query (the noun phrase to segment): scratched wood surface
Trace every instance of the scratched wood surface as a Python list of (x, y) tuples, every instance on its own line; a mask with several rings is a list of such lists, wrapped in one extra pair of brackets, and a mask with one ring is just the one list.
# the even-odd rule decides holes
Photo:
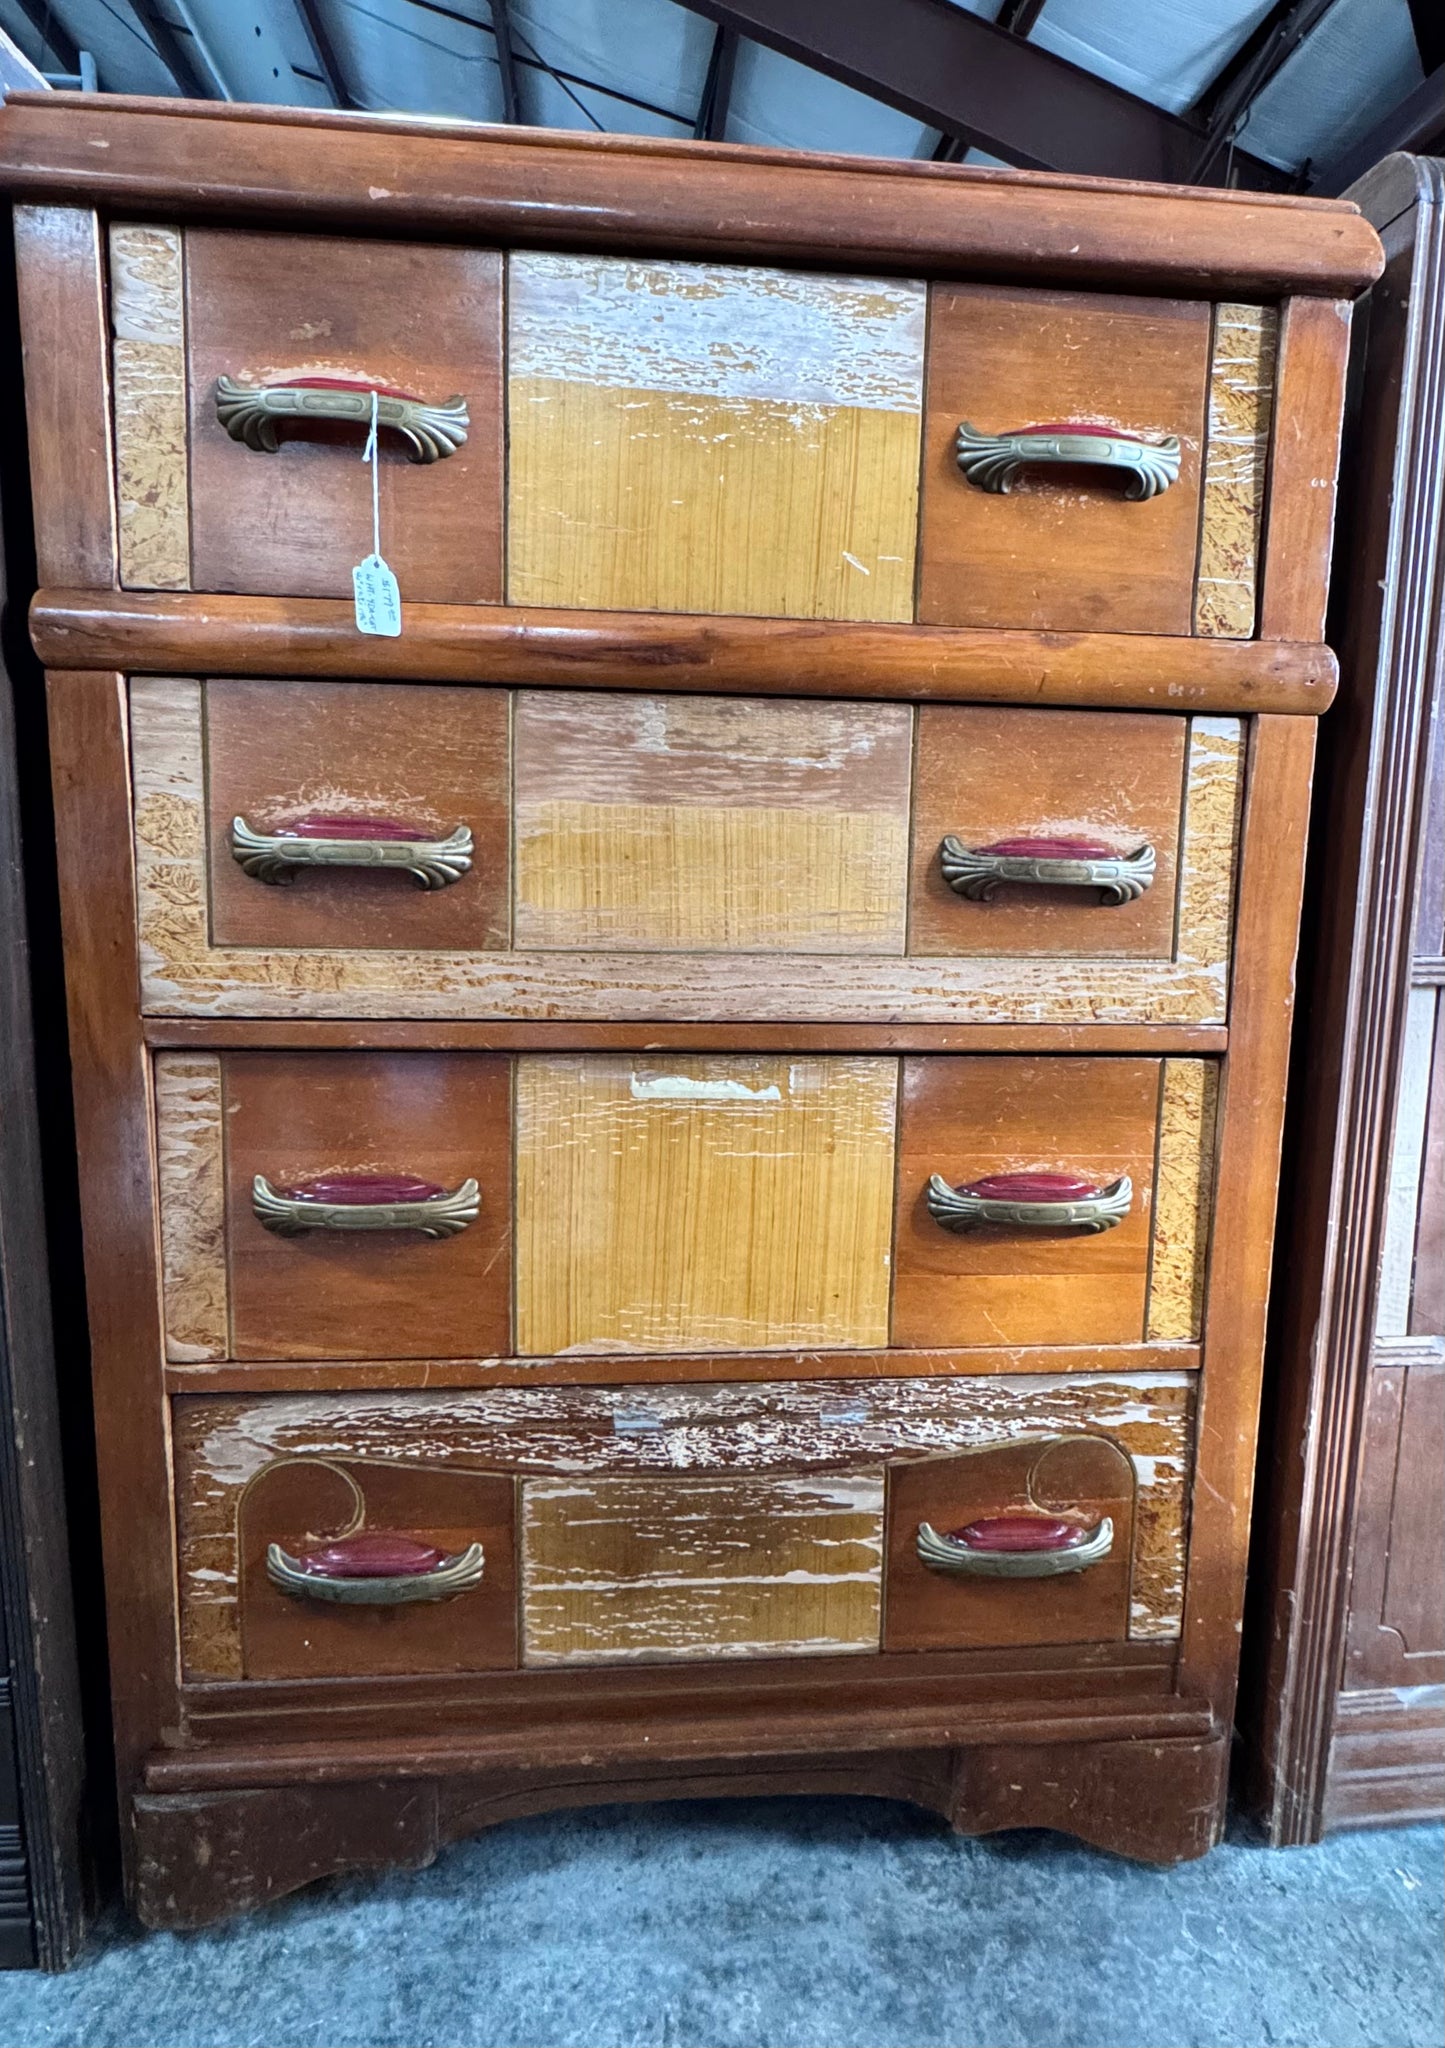
[(1145, 1335), (1151, 1341), (1192, 1341), (1200, 1335), (1214, 1190), (1215, 1134), (1220, 1069), (1213, 1061), (1169, 1059), (1162, 1066), (1153, 1238)]
[[(893, 1336), (894, 1343), (1109, 1343), (1138, 1341), (1143, 1334), (1150, 1251), (1160, 1063), (1153, 1059), (985, 1058), (912, 1057), (903, 1062), (899, 1140)], [(1043, 1232), (994, 1225), (955, 1235), (934, 1222), (923, 1199), (928, 1179), (936, 1172), (954, 1187), (991, 1174), (1035, 1171), (1070, 1173), (1100, 1187), (1127, 1173), (1135, 1189), (1130, 1213), (1116, 1226), (1098, 1234)]]
[(1205, 636), (1247, 638), (1254, 632), (1262, 523), (1273, 416), (1278, 313), (1272, 308), (1225, 301), (1214, 307), (1207, 429), (1193, 631)]
[[(911, 864), (909, 953), (975, 956), (1076, 956), (1100, 961), (1116, 958), (1169, 960), (1173, 952), (1187, 720), (1147, 714), (924, 705), (920, 707)], [(938, 852), (946, 834), (974, 848), (1021, 837), (1085, 837), (1129, 854), (1145, 843), (1156, 849), (1155, 879), (1144, 895), (1123, 906), (1104, 906), (1096, 891), (1006, 884), (987, 902), (972, 902), (947, 887)]]
[(1223, 1023), (1226, 1013), (1235, 852), (1243, 768), (1240, 720), (1197, 717), (1190, 722), (1175, 958), (1167, 961), (830, 955), (581, 952), (406, 950), (213, 946), (207, 924), (207, 818), (201, 684), (187, 679), (142, 677), (131, 684), (137, 890), (144, 1006), (161, 1014), (278, 1017), (524, 1018), (795, 1021), (799, 1019), (997, 1024)]
[(225, 1229), (224, 1108), (220, 1058), (212, 1054), (161, 1053), (154, 1062), (157, 1174), (167, 1359), (177, 1363), (222, 1359), (231, 1355)]
[(471, 422), (464, 446), (430, 465), (407, 462), (397, 435), (382, 434), (379, 474), (382, 552), (397, 575), (403, 601), (496, 602), (502, 595), (501, 257), (485, 249), (389, 243), (370, 239), (188, 228), (185, 235), (193, 585), (202, 590), (352, 597), (351, 569), (372, 552), (372, 490), (359, 431), (324, 427), (286, 433), (277, 453), (259, 453), (232, 439), (216, 418), (214, 392), (219, 375), (255, 384), (313, 375), (359, 377), (434, 403), (465, 397)]
[(887, 1343), (897, 1062), (884, 1058), (787, 1058), (741, 1055), (642, 1059), (587, 1054), (517, 1059), (515, 1086), (516, 1261), (515, 1343), (520, 1354), (773, 1348), (804, 1344), (857, 1347)]
[[(918, 618), (924, 623), (1088, 631), (1189, 633), (1210, 352), (1211, 310), (1207, 303), (939, 283), (931, 291)], [(992, 494), (967, 482), (956, 465), (954, 437), (963, 420), (985, 433), (1011, 433), (1035, 424), (1096, 422), (1145, 436), (1174, 435), (1181, 443), (1181, 473), (1173, 485), (1146, 502), (1126, 501), (1118, 481), (1086, 472), (1021, 474), (1008, 494)]]
[(533, 1665), (814, 1654), (878, 1649), (882, 1588), (883, 1476), (879, 1469), (843, 1475), (577, 1478), (526, 1483), (522, 1489), (522, 1662)]
[(923, 286), (902, 280), (815, 275), (747, 267), (516, 252), (508, 263), (508, 601), (516, 604), (895, 620), (912, 618), (925, 299)]
[(1061, 1431), (1096, 1430), (1115, 1439), (1133, 1461), (1138, 1485), (1130, 1632), (1135, 1637), (1169, 1639), (1178, 1633), (1183, 1594), (1185, 1513), (1192, 1455), (1194, 1383), (1187, 1373), (1156, 1372), (1073, 1379), (1047, 1376), (949, 1383), (930, 1380), (647, 1388), (533, 1388), (469, 1393), (397, 1392), (275, 1396), (246, 1399), (181, 1398), (174, 1403), (183, 1659), (191, 1678), (241, 1676), (237, 1607), (237, 1517), (243, 1487), (279, 1456), (390, 1461), (408, 1468), (444, 1465), (517, 1473), (527, 1482), (612, 1478), (872, 1474), (889, 1462)]
[(514, 743), (515, 941), (519, 947), (898, 953), (904, 948), (913, 713), (903, 706), (524, 690), (516, 698)]
[(115, 224), (109, 230), (110, 305), (120, 581), (127, 587), (189, 589), (191, 572), (183, 263), (183, 239), (179, 229), (157, 225)]

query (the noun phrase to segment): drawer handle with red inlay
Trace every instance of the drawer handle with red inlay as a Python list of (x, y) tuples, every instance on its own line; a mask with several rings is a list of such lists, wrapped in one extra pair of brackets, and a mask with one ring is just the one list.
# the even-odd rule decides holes
[(1127, 479), (1122, 496), (1133, 501), (1149, 500), (1169, 488), (1180, 476), (1181, 444), (1175, 435), (1151, 439), (1106, 424), (1090, 422), (1058, 422), (1032, 425), (1006, 434), (988, 435), (963, 421), (956, 432), (957, 465), (969, 483), (991, 493), (1009, 493), (1019, 471), (1026, 467), (1092, 467), (1123, 473)]
[(955, 1187), (935, 1173), (927, 1183), (926, 1202), (931, 1217), (942, 1227), (956, 1233), (987, 1225), (1043, 1230), (1079, 1229), (1097, 1234), (1118, 1225), (1131, 1210), (1133, 1192), (1131, 1179), (1124, 1175), (1100, 1188), (1070, 1175), (1038, 1171), (994, 1175)]
[(408, 1174), (350, 1174), (334, 1173), (277, 1189), (264, 1175), (254, 1177), (252, 1195), (253, 1212), (263, 1227), (278, 1235), (291, 1236), (313, 1231), (416, 1231), (434, 1240), (457, 1235), (476, 1219), (480, 1211), (479, 1182), (469, 1176), (454, 1191)]
[(423, 889), (439, 889), (459, 880), (470, 869), (474, 843), (470, 827), (461, 824), (440, 841), (399, 820), (311, 814), (268, 834), (256, 832), (242, 816), (234, 817), (230, 830), (231, 854), (247, 875), (270, 885), (290, 883), (296, 870), (303, 867), (388, 868), (407, 872)]
[(293, 1556), (274, 1542), (267, 1548), (266, 1569), (269, 1580), (288, 1595), (327, 1603), (390, 1606), (445, 1599), (471, 1589), (482, 1581), (484, 1569), (483, 1545), (475, 1541), (459, 1552), (449, 1554), (421, 1539), (395, 1531), (363, 1531), (322, 1542)]
[(940, 860), (944, 880), (952, 891), (972, 901), (988, 902), (1003, 883), (1043, 886), (1086, 887), (1098, 890), (1102, 904), (1117, 906), (1140, 898), (1154, 882), (1156, 863), (1155, 848), (1146, 843), (1127, 855), (1101, 841), (1067, 837), (1015, 838), (971, 848), (951, 834), (941, 841)]
[(460, 395), (432, 405), (396, 388), (356, 378), (316, 376), (300, 377), (272, 384), (249, 385), (222, 374), (215, 383), (216, 418), (231, 437), (258, 452), (278, 452), (278, 424), (287, 421), (344, 422), (369, 432), (374, 397), (378, 427), (396, 430), (405, 441), (408, 460), (426, 465), (454, 453), (467, 439), (469, 416), (466, 400)]
[(980, 1577), (1039, 1578), (1083, 1571), (1110, 1555), (1115, 1530), (1111, 1518), (1103, 1517), (1091, 1529), (1065, 1519), (1036, 1514), (1012, 1513), (980, 1518), (957, 1530), (941, 1534), (925, 1521), (919, 1525), (916, 1538), (917, 1555), (925, 1566), (941, 1572)]

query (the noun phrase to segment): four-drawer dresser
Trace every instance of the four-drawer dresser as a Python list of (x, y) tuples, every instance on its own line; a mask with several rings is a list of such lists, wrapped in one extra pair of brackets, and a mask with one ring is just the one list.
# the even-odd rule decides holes
[(338, 1869), (425, 1862), (442, 1842), (505, 1817), (583, 1801), (838, 1788), (915, 1799), (969, 1831), (1038, 1824), (1165, 1863), (1216, 1839), (1232, 1718), (1314, 725), (1334, 687), (1322, 626), (1350, 299), (1380, 268), (1375, 234), (1347, 204), (643, 141), (59, 94), (14, 97), (0, 117), (0, 179), (14, 197), (39, 574), (32, 633), (48, 670), (120, 1778), (133, 1902), (151, 1924), (202, 1923)]

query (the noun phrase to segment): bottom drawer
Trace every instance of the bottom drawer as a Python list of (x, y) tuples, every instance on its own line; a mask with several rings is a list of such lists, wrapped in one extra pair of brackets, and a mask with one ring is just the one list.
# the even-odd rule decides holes
[(476, 1392), (179, 1399), (175, 1405), (183, 1669), (190, 1680), (390, 1674), (1171, 1638), (1179, 1629), (1195, 1386), (1189, 1373), (928, 1379), (628, 1388), (543, 1387)]

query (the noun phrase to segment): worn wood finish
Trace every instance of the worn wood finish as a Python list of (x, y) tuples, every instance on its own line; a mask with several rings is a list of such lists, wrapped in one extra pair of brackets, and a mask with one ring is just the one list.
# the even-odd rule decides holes
[(1273, 308), (1224, 301), (1214, 308), (1207, 427), (1193, 621), (1195, 633), (1245, 640), (1254, 632), (1259, 574), (1259, 551), (1274, 414), (1278, 316)]
[(1131, 1635), (1165, 1640), (1177, 1633), (1194, 1403), (1193, 1378), (1181, 1373), (1126, 1373), (1115, 1377), (894, 1381), (651, 1388), (533, 1388), (466, 1393), (338, 1394), (231, 1400), (189, 1399), (176, 1404), (177, 1501), (182, 1535), (182, 1632), (187, 1670), (195, 1677), (238, 1677), (241, 1669), (237, 1616), (237, 1513), (243, 1487), (276, 1458), (294, 1456), (519, 1473), (524, 1482), (621, 1480), (874, 1474), (889, 1461), (1061, 1431), (1097, 1431), (1116, 1439), (1134, 1461), (1138, 1483)]
[(213, 1054), (162, 1053), (154, 1062), (155, 1139), (167, 1360), (181, 1364), (229, 1358), (231, 1348), (226, 1236), (225, 1117), (221, 1059)]
[(188, 589), (192, 586), (186, 377), (183, 237), (177, 228), (118, 223), (109, 229), (111, 364), (114, 395), (119, 571), (123, 586)]
[(1315, 639), (1323, 636), (1336, 498), (1336, 485), (1352, 310), (1348, 302), (1320, 298), (1296, 298), (1286, 303), (1279, 331), (1275, 429), (1265, 530), (1263, 587), (1258, 628), (1263, 639)]
[(516, 1349), (521, 1353), (875, 1346), (888, 1342), (890, 1239), (897, 1069), (888, 1058), (788, 1059), (740, 1055), (644, 1061), (595, 1055), (522, 1056), (517, 1062), (515, 1123), (517, 1220)]
[[(1168, 960), (1173, 950), (1188, 721), (1140, 714), (928, 706), (918, 712), (917, 770), (912, 832), (909, 950), (913, 954), (1063, 956)], [(1153, 885), (1137, 900), (1114, 908), (1100, 903), (1095, 891), (1005, 884), (986, 902), (971, 902), (947, 886), (938, 853), (945, 834), (972, 848), (1025, 837), (1082, 837), (1131, 853), (1146, 843), (1156, 850)]]
[(1442, 1759), (1442, 1730), (1445, 1726), (1445, 1686), (1423, 1686), (1404, 1696), (1397, 1690), (1343, 1692), (1339, 1697), (1334, 1720), (1322, 1821), (1325, 1831), (1363, 1826), (1400, 1825), (1436, 1820), (1445, 1806), (1445, 1763)]
[(11, 96), (0, 128), (0, 182), (21, 195), (115, 204), (185, 200), (201, 211), (269, 221), (279, 216), (370, 232), (420, 233), (607, 250), (644, 249), (711, 257), (810, 261), (834, 254), (854, 265), (916, 274), (923, 267), (968, 275), (1047, 276), (1118, 287), (1171, 283), (1180, 290), (1265, 294), (1288, 289), (1354, 292), (1379, 275), (1379, 242), (1354, 209), (1342, 203), (1070, 177), (994, 172), (629, 137), (500, 130), (272, 107), (253, 109), (138, 98), (51, 93)]
[(905, 707), (691, 697), (613, 696), (560, 692), (519, 692), (515, 708), (514, 828), (516, 852), (515, 941), (520, 948), (903, 953), (906, 921), (905, 883), (912, 760), (912, 715)]
[[(893, 1335), (894, 1343), (1124, 1343), (1142, 1338), (1147, 1294), (1160, 1076), (1156, 1061), (914, 1057), (904, 1060), (900, 1110)], [(926, 1209), (925, 1190), (933, 1173), (955, 1187), (990, 1175), (1037, 1171), (1075, 1175), (1100, 1188), (1127, 1173), (1135, 1187), (1132, 1208), (1121, 1224), (1096, 1235), (988, 1226), (957, 1235), (939, 1226)]]
[(501, 258), (492, 251), (334, 238), (189, 230), (185, 233), (193, 581), (195, 588), (351, 598), (351, 569), (372, 552), (371, 482), (357, 433), (285, 435), (277, 454), (260, 453), (232, 439), (215, 415), (214, 390), (219, 375), (257, 384), (310, 375), (359, 376), (437, 403), (464, 396), (470, 421), (466, 443), (444, 460), (410, 463), (391, 434), (379, 437), (382, 551), (398, 577), (404, 602), (493, 602), (502, 596)]
[(1157, 1164), (1146, 1335), (1152, 1341), (1197, 1340), (1201, 1326), (1214, 1191), (1216, 1126), (1220, 1068), (1212, 1062), (1168, 1058), (1162, 1067)]
[(508, 601), (514, 605), (911, 620), (926, 300), (922, 284), (741, 268), (518, 253), (508, 262)]
[(1445, 1458), (1445, 1340), (1439, 1340), (1411, 1364), (1389, 1364), (1390, 1351), (1381, 1347), (1369, 1378), (1357, 1476), (1360, 1506), (1357, 1511), (1341, 1691), (1349, 1692), (1445, 1685), (1445, 1592), (1437, 1566), (1445, 1544), (1445, 1504), (1438, 1481)]
[[(224, 1058), (228, 1254), (234, 1355), (260, 1358), (460, 1354), (509, 1348), (509, 1261), (512, 1195), (509, 1165), (509, 1079), (506, 1061), (485, 1056), (448, 1061), (421, 1054), (242, 1054)], [(453, 1190), (470, 1176), (481, 1182), (481, 1214), (457, 1236), (433, 1241), (416, 1233), (315, 1231), (283, 1238), (262, 1227), (252, 1209), (252, 1179), (261, 1174), (279, 1190), (325, 1173), (409, 1173)]]
[(14, 213), (18, 300), (31, 474), (35, 490), (34, 534), (36, 575), (39, 582), (108, 588), (116, 579), (117, 527), (112, 450), (104, 257), (96, 215), (86, 206), (18, 205)]
[[(461, 947), (484, 950), (508, 944), (510, 917), (509, 844), (509, 703), (503, 692), (380, 685), (268, 683), (233, 679), (203, 685), (210, 931), (216, 945), (244, 947)], [(474, 839), (470, 871), (445, 888), (422, 891), (406, 873), (376, 874), (361, 870), (301, 869), (282, 887), (249, 877), (231, 855), (230, 830), (236, 816), (265, 834), (317, 814), (396, 821), (440, 840), (464, 824)], [(137, 683), (142, 705), (147, 686)]]
[[(931, 292), (918, 617), (930, 624), (1095, 632), (1186, 633), (1190, 630), (1209, 363), (1210, 311), (1196, 303), (936, 284)], [(1073, 419), (1152, 437), (1172, 434), (1182, 444), (1179, 480), (1147, 502), (1128, 502), (1116, 482), (1089, 474), (1024, 473), (1004, 495), (971, 485), (958, 470), (953, 439), (962, 420), (991, 435)]]
[(527, 1482), (522, 1488), (523, 1656), (528, 1665), (823, 1655), (878, 1650), (882, 1594), (883, 1478), (881, 1469), (834, 1476), (576, 1478)]
[(1061, 635), (990, 629), (972, 630), (835, 621), (785, 621), (405, 604), (405, 634), (396, 641), (358, 636), (351, 603), (294, 598), (91, 592), (59, 586), (40, 592), (31, 608), (31, 633), (42, 660), (55, 667), (121, 669), (133, 673), (375, 678), (678, 691), (956, 700), (1145, 710), (1320, 715), (1333, 698), (1337, 669), (1328, 647), (1279, 641), (1226, 644), (1205, 638), (1121, 634)]

